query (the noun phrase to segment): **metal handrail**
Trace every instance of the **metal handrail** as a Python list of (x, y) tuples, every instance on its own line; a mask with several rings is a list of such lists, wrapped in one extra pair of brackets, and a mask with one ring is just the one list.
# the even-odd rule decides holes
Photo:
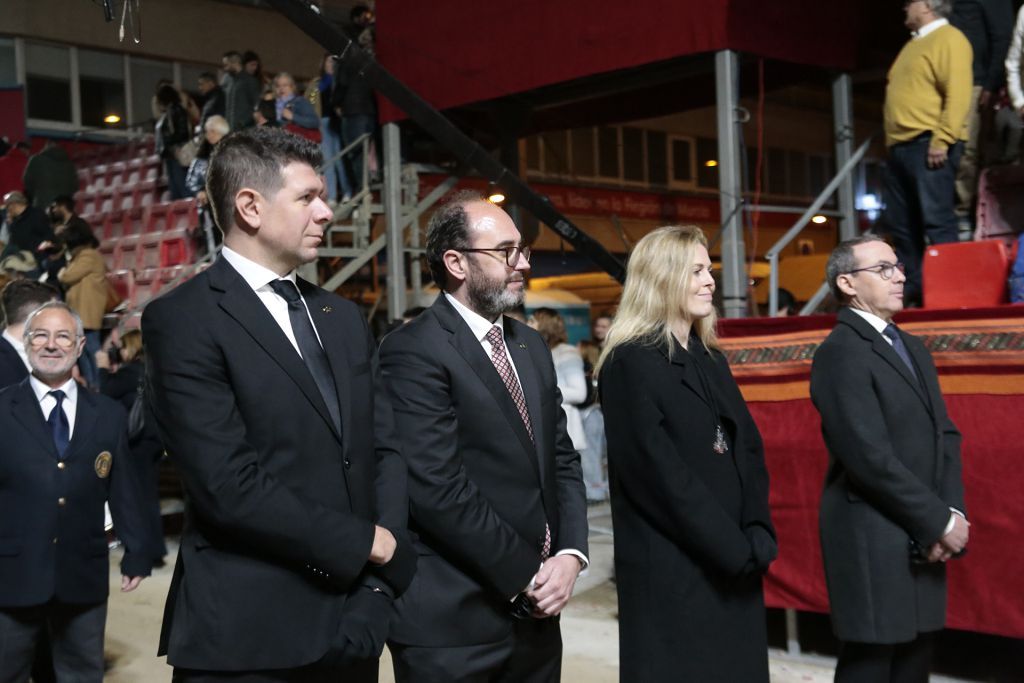
[(765, 254), (770, 266), (769, 283), (769, 315), (773, 317), (778, 313), (779, 254), (805, 228), (812, 217), (816, 214), (844, 180), (862, 160), (871, 144), (873, 137), (868, 137), (837, 173), (830, 183), (826, 186), (814, 201), (793, 225)]

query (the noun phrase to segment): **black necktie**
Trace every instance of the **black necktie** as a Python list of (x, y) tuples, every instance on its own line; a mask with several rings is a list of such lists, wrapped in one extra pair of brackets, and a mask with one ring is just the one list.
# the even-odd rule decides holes
[(895, 324), (891, 323), (883, 329), (883, 334), (892, 341), (892, 345), (894, 350), (907, 366), (911, 373), (916, 379), (917, 375), (914, 366), (904, 343)]
[(62, 407), (62, 402), (65, 397), (65, 393), (61, 390), (54, 390), (47, 393), (55, 398), (56, 404), (48, 417), (47, 422), (50, 427), (56, 448), (60, 457), (63, 458), (69, 444), (70, 439), (69, 432), (70, 432), (68, 419)]
[(270, 283), (271, 288), (288, 303), (288, 310), (291, 326), (302, 357), (313, 378), (340, 433), (342, 425), (336, 387), (328, 358), (320, 343), (296, 285), (288, 280), (275, 280)]

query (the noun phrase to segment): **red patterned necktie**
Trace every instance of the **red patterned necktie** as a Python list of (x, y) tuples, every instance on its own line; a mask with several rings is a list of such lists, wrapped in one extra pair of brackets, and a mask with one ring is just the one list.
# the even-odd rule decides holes
[[(485, 338), (491, 345), (491, 360), (504, 383), (519, 412), (531, 440), (535, 442), (534, 435), (523, 392), (505, 351), (502, 328), (495, 325), (490, 329)], [(545, 561), (550, 557), (552, 541), (549, 525), (545, 524), (545, 535), (541, 550), (541, 561)]]
[(485, 338), (491, 345), (491, 360), (504, 383), (519, 412), (531, 440), (535, 442), (533, 430), (522, 389), (506, 354), (501, 327), (495, 325), (490, 329)]

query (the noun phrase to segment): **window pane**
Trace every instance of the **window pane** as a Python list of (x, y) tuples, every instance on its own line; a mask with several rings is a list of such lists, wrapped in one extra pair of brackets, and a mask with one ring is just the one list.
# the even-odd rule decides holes
[(572, 171), (575, 176), (591, 177), (595, 176), (594, 145), (594, 135), (592, 127), (582, 129), (576, 129), (571, 132), (572, 152)]
[(643, 140), (644, 131), (636, 128), (622, 127), (623, 153), (623, 176), (624, 180), (643, 182), (645, 178), (644, 171)]
[(70, 71), (70, 52), (68, 48), (31, 43), (27, 42), (25, 46), (26, 72), (26, 93), (28, 117), (48, 120), (72, 122)]
[(526, 159), (527, 169), (533, 171), (540, 171), (539, 137), (533, 136), (525, 139)]
[(155, 94), (157, 83), (162, 79), (172, 80), (173, 76), (172, 65), (168, 62), (164, 62), (138, 58), (131, 58), (130, 65), (130, 74), (132, 86), (132, 98), (131, 125), (141, 125), (150, 129), (154, 126), (155, 112), (153, 111), (152, 100)]
[(103, 127), (106, 115), (115, 114), (125, 121), (127, 117), (125, 105), (123, 56), (117, 54), (84, 50), (79, 50), (79, 77), (81, 100), (81, 118), (83, 126), (94, 127)]
[(674, 181), (681, 182), (692, 182), (693, 174), (691, 163), (691, 144), (689, 140), (674, 139), (672, 142), (672, 177)]
[(568, 150), (567, 145), (567, 137), (566, 132), (562, 131), (546, 133), (542, 136), (544, 150), (544, 170), (546, 175), (560, 175), (568, 173), (567, 154)]
[(668, 183), (667, 134), (657, 131), (646, 131), (647, 143), (647, 167), (649, 184), (664, 187)]
[(788, 194), (787, 189), (786, 151), (774, 148), (769, 148), (767, 154), (767, 190), (769, 194), (784, 195)]
[(598, 133), (599, 176), (611, 178), (617, 178), (620, 176), (619, 165), (619, 156), (618, 133), (617, 128), (605, 127), (600, 127)]
[[(697, 178), (698, 186), (703, 188), (716, 189), (718, 186), (718, 177), (717, 158), (718, 148), (716, 140), (705, 138), (697, 138)], [(712, 165), (707, 165), (712, 161)]]
[(789, 154), (789, 185), (788, 189), (790, 195), (803, 197), (809, 195), (809, 189), (807, 159), (805, 153), (797, 151), (791, 151)]
[(17, 85), (17, 77), (15, 65), (15, 53), (14, 40), (9, 38), (0, 38), (0, 86), (13, 86)]

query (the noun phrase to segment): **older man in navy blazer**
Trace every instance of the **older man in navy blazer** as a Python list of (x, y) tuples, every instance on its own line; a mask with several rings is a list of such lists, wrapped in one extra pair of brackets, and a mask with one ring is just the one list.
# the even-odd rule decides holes
[(126, 416), (122, 407), (109, 398), (78, 389), (71, 372), (85, 345), (81, 322), (65, 304), (51, 301), (28, 317), (24, 337), (33, 374), (0, 392), (0, 528), (0, 681), (27, 681), (37, 642), (43, 630), (49, 632), (57, 681), (100, 682), (103, 677), (103, 642), (109, 581), (108, 547), (104, 531), (104, 502), (108, 502), (126, 551), (121, 564), (123, 591), (132, 591), (152, 569), (144, 521), (143, 494), (127, 448)]

